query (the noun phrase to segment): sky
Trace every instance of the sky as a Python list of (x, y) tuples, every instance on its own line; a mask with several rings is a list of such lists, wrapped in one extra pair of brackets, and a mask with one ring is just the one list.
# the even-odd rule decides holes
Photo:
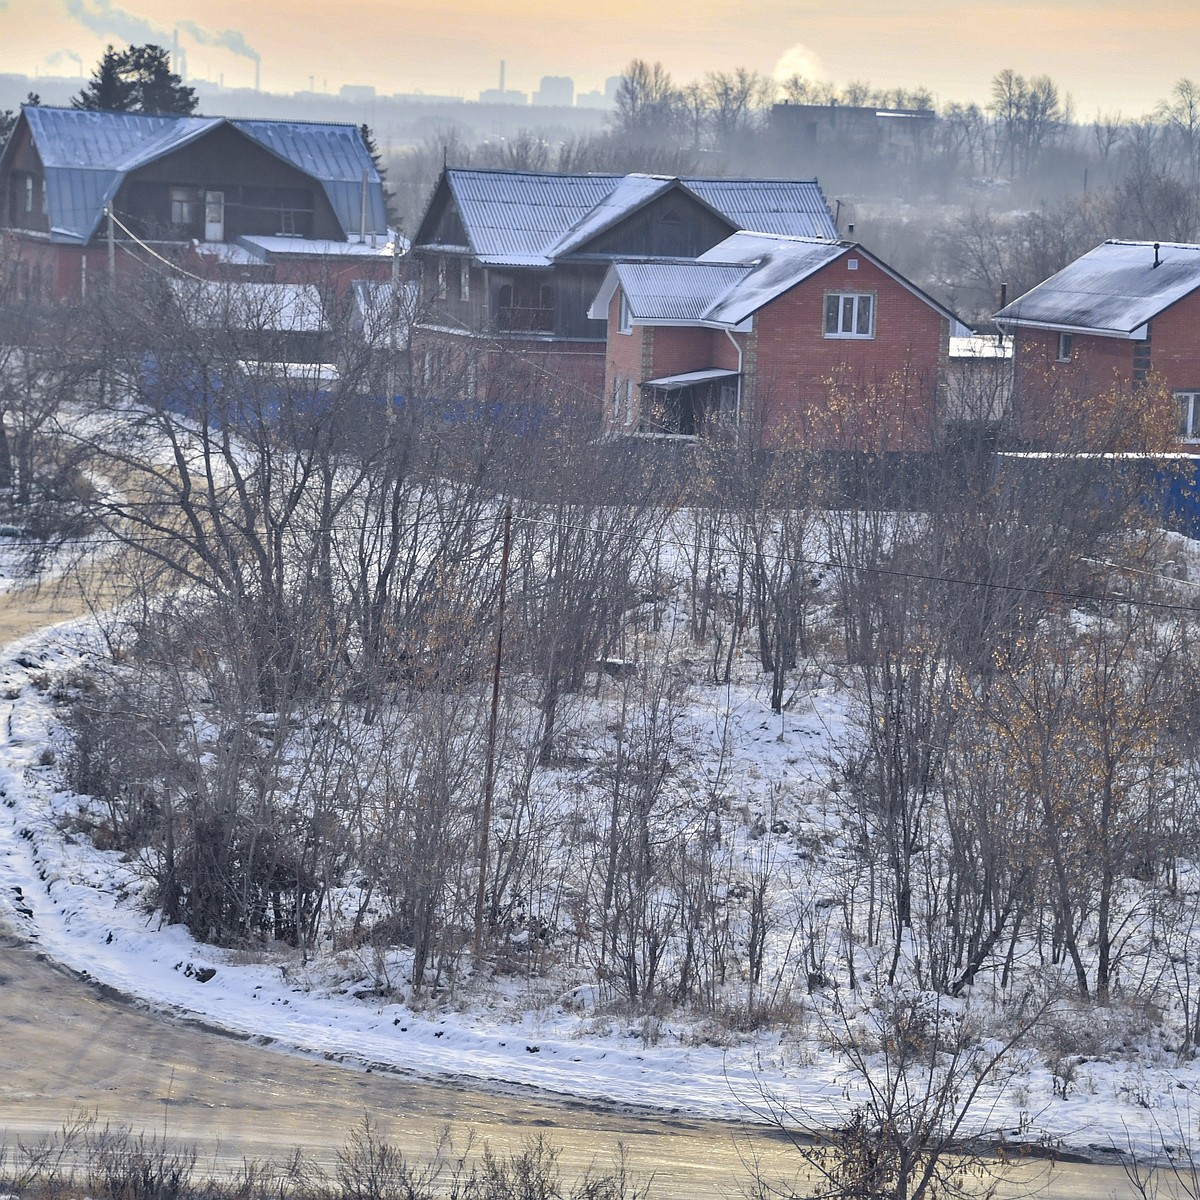
[(230, 0), (0, 0), (0, 72), (73, 75), (90, 72), (107, 43), (156, 41), (169, 46), (176, 32), (188, 56), (189, 75), (232, 86), (254, 86), (256, 59), (261, 61), (261, 87), (267, 91), (338, 90), (343, 84), (372, 85), (381, 93), (421, 91), (475, 98), (481, 89), (495, 87), (504, 59), (507, 87), (532, 92), (544, 75), (571, 75), (579, 92), (598, 88), (635, 56), (662, 63), (680, 83), (739, 65), (779, 77), (795, 71), (841, 84), (860, 79), (878, 86), (928, 87), (940, 104), (954, 100), (987, 102), (991, 77), (1006, 67), (1027, 75), (1048, 74), (1074, 99), (1077, 116), (1089, 119), (1100, 111), (1135, 116), (1149, 113), (1179, 78), (1200, 76), (1200, 6), (1193, 0), (979, 0), (962, 4), (941, 0), (761, 0), (736, 4), (731, 0), (595, 0), (585, 5), (562, 0)]

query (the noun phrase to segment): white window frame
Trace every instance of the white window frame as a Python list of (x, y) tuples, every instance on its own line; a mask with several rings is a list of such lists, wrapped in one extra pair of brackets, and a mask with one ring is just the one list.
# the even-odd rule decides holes
[(1183, 442), (1200, 442), (1200, 388), (1196, 389), (1178, 390), (1173, 393), (1179, 405), (1180, 417), (1178, 437)]
[(624, 292), (622, 291), (619, 295), (618, 331), (622, 334), (630, 335), (632, 332), (632, 317), (630, 308)]
[(1060, 363), (1067, 363), (1072, 361), (1073, 353), (1073, 341), (1074, 335), (1069, 332), (1060, 332), (1058, 336), (1058, 345), (1056, 361)]
[[(874, 338), (876, 321), (876, 297), (874, 293), (862, 292), (839, 291), (825, 293), (823, 317), (823, 332), (825, 338), (865, 340)], [(865, 306), (866, 312), (866, 330), (863, 329), (862, 313)]]
[(171, 225), (176, 226), (188, 227), (197, 225), (203, 199), (197, 189), (185, 187), (170, 187), (169, 194)]
[(24, 212), (28, 214), (33, 213), (34, 180), (32, 175), (27, 175), (24, 180), (24, 190), (25, 194), (24, 207)]

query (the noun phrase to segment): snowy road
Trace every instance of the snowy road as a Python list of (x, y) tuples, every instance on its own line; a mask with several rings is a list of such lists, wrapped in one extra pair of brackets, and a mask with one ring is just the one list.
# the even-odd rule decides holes
[[(109, 1121), (198, 1143), (206, 1161), (235, 1165), (245, 1156), (278, 1157), (297, 1144), (321, 1162), (331, 1163), (351, 1126), (367, 1111), (379, 1120), (382, 1131), (415, 1158), (428, 1152), (446, 1127), (458, 1142), (487, 1139), (496, 1151), (518, 1150), (531, 1136), (546, 1132), (559, 1147), (565, 1173), (575, 1175), (594, 1162), (603, 1167), (623, 1142), (635, 1174), (656, 1176), (655, 1196), (665, 1198), (736, 1196), (746, 1175), (745, 1158), (755, 1155), (769, 1175), (789, 1174), (796, 1155), (764, 1133), (713, 1122), (663, 1119), (557, 1100), (543, 1093), (499, 1093), (426, 1082), (400, 1074), (365, 1072), (267, 1048), (147, 1011), (44, 960), (0, 924), (0, 1141), (52, 1131), (73, 1111), (88, 1110)], [(85, 611), (81, 598), (16, 591), (0, 596), (0, 645)], [(1038, 1191), (1042, 1196), (1103, 1198), (1132, 1195), (1119, 1169), (1063, 1166)]]

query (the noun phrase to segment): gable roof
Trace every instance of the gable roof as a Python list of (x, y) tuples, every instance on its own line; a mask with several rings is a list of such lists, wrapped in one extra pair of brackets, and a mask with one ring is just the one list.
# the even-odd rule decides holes
[(1002, 309), (994, 319), (1002, 325), (1047, 327), (1112, 336), (1130, 336), (1157, 315), (1200, 287), (1200, 244), (1137, 242), (1112, 240), (1101, 244)]
[(468, 244), (462, 247), (486, 265), (544, 267), (580, 249), (583, 245), (672, 188), (681, 190), (725, 220), (732, 231), (751, 224), (774, 232), (834, 238), (837, 232), (823, 195), (816, 180), (713, 180), (644, 175), (581, 175), (447, 168), (413, 242), (432, 246), (431, 217), (440, 207), (439, 199), (452, 198), (461, 218)]
[(380, 233), (386, 225), (381, 181), (357, 127), (306, 122), (237, 120), (228, 118), (133, 114), (26, 105), (20, 110), (45, 171), (47, 206), (52, 240), (85, 243), (93, 236), (109, 204), (130, 172), (167, 155), (227, 125), (321, 185), (345, 233), (357, 230), (360, 224), (362, 179), (367, 174), (368, 226)]
[(695, 260), (673, 260), (665, 262), (620, 262), (613, 265), (588, 313), (594, 319), (606, 319), (613, 294), (620, 286), (635, 324), (697, 324), (719, 328), (737, 328), (764, 306), (836, 260), (853, 252), (881, 269), (958, 328), (958, 317), (856, 243), (829, 239), (788, 237), (775, 234), (739, 231)]

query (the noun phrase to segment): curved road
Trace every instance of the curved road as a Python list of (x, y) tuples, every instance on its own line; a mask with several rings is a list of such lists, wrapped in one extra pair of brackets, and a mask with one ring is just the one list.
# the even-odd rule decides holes
[[(765, 1133), (716, 1123), (667, 1119), (564, 1102), (543, 1094), (514, 1095), (426, 1082), (405, 1075), (364, 1072), (273, 1050), (150, 1012), (46, 961), (0, 922), (0, 1143), (54, 1131), (72, 1111), (94, 1111), (101, 1120), (197, 1143), (204, 1162), (236, 1166), (244, 1157), (281, 1158), (295, 1145), (329, 1166), (349, 1130), (366, 1112), (378, 1120), (382, 1133), (413, 1159), (428, 1155), (445, 1129), (462, 1145), (469, 1135), (501, 1152), (518, 1150), (533, 1136), (545, 1132), (559, 1149), (564, 1175), (575, 1176), (594, 1163), (602, 1170), (623, 1143), (634, 1175), (655, 1177), (652, 1195), (661, 1199), (736, 1196), (748, 1173), (744, 1163), (754, 1155), (770, 1175), (791, 1176), (797, 1159), (793, 1150)], [(26, 590), (0, 595), (0, 646), (83, 611), (81, 599)], [(1119, 1169), (1064, 1165), (1035, 1172), (1039, 1196), (1099, 1199), (1133, 1195)]]

